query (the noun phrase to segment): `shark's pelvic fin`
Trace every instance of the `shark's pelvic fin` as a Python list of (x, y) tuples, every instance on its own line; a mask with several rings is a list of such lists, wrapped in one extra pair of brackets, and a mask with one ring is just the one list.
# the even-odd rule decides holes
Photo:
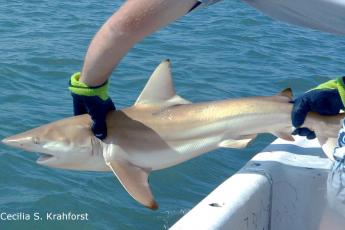
[(158, 206), (154, 199), (148, 182), (148, 178), (149, 170), (145, 170), (128, 162), (122, 161), (111, 161), (106, 163), (111, 169), (128, 193), (136, 200), (143, 205), (149, 208), (154, 210), (158, 209)]
[(173, 83), (171, 69), (171, 64), (169, 59), (164, 61), (155, 69), (140, 95), (136, 100), (135, 105), (142, 104), (164, 104), (166, 103), (170, 105), (177, 104), (186, 104), (190, 103), (190, 102), (177, 95)]

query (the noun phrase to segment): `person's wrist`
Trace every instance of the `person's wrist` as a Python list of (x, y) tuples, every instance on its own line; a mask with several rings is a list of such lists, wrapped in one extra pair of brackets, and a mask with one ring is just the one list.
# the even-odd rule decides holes
[(80, 96), (97, 96), (103, 100), (104, 101), (108, 99), (109, 98), (108, 93), (108, 89), (109, 85), (108, 81), (99, 86), (94, 87), (90, 87), (88, 86), (84, 83), (79, 81), (80, 77), (80, 72), (77, 72), (71, 76), (69, 83), (69, 90), (73, 93)]

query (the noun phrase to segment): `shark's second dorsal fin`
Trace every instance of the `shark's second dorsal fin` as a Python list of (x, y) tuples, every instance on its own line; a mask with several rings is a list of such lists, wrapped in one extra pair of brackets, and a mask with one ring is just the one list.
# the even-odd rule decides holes
[(161, 63), (155, 70), (146, 84), (143, 90), (138, 98), (135, 103), (135, 105), (142, 104), (162, 104), (170, 102), (169, 104), (186, 104), (190, 103), (190, 102), (178, 96), (175, 91), (172, 79), (171, 67), (170, 60), (168, 59)]
[(293, 95), (292, 90), (291, 88), (287, 88), (283, 90), (277, 95), (287, 97), (291, 100), (293, 99)]

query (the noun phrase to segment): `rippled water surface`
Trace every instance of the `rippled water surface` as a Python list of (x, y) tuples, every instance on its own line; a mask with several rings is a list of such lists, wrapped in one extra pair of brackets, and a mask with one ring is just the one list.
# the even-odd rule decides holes
[[(129, 106), (134, 102), (152, 71), (161, 60), (168, 58), (172, 60), (174, 77), (177, 93), (193, 102), (257, 95), (272, 95), (287, 87), (292, 87), (297, 95), (317, 84), (345, 73), (345, 39), (341, 37), (292, 26), (272, 20), (239, 1), (235, 0), (222, 2), (207, 9), (197, 11), (181, 19), (142, 41), (124, 58), (111, 78), (110, 94), (120, 109)], [(0, 220), (0, 229), (166, 229), (188, 211), (219, 184), (234, 173), (274, 138), (264, 134), (245, 150), (220, 149), (172, 168), (152, 173), (150, 183), (161, 209), (153, 212), (138, 205), (125, 191), (111, 173), (74, 172), (43, 167), (36, 164), (37, 155), (0, 145), (0, 213), (26, 213), (31, 215), (31, 221), (18, 221)], [(101, 1), (89, 0), (75, 1), (20, 0), (1, 2), (0, 11), (0, 139), (13, 134), (72, 115), (72, 105), (67, 85), (70, 74), (80, 70), (88, 44), (99, 27), (119, 6), (122, 1)], [(42, 214), (67, 212), (88, 214), (88, 221), (34, 221), (34, 212)]]

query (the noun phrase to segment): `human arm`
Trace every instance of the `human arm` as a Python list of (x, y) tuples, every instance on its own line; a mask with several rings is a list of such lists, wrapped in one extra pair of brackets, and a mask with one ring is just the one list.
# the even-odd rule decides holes
[(196, 4), (197, 0), (128, 0), (109, 18), (96, 34), (89, 46), (84, 62), (80, 80), (82, 82), (89, 86), (95, 86), (103, 84), (109, 77), (111, 73), (128, 51), (138, 42), (148, 35), (171, 22), (184, 15)]
[(113, 14), (99, 30), (93, 39), (90, 45), (85, 58), (82, 73), (78, 73), (72, 76), (69, 87), (73, 99), (74, 115), (79, 115), (89, 113), (93, 121), (91, 129), (97, 138), (102, 139), (106, 138), (107, 134), (107, 129), (105, 120), (108, 112), (116, 109), (108, 94), (108, 79), (112, 71), (117, 65), (121, 59), (128, 51), (131, 47), (146, 36), (150, 34), (172, 21), (184, 15), (196, 4), (197, 0), (127, 0), (118, 11)]

